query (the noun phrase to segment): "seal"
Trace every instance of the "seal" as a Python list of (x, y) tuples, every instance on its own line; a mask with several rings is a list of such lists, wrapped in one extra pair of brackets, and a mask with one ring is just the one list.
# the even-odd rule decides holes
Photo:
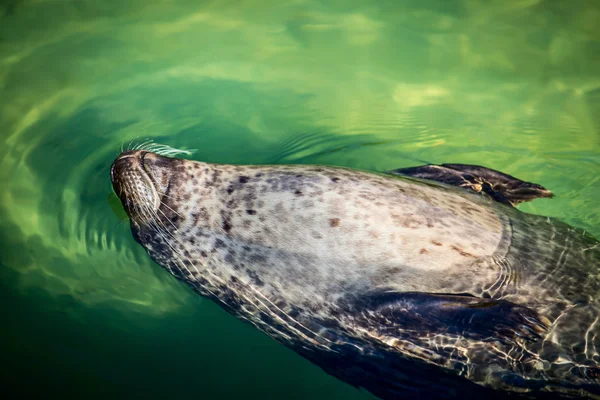
[(600, 323), (600, 247), (597, 238), (554, 219), (520, 212), (512, 205), (542, 197), (552, 197), (550, 190), (483, 167), (457, 164), (429, 165), (379, 173), (312, 165), (243, 166), (206, 163), (167, 157), (140, 149), (121, 153), (110, 168), (113, 187), (130, 219), (132, 234), (154, 261), (201, 294), (344, 381), (386, 399), (516, 394), (588, 397), (600, 397)]

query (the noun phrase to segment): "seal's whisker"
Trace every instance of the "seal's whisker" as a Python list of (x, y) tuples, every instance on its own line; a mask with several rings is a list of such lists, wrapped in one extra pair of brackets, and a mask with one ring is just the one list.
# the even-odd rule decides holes
[[(152, 222), (154, 222), (157, 226), (163, 230), (163, 233), (171, 237), (174, 241), (178, 242), (178, 244), (181, 244), (177, 239), (173, 233), (169, 232), (169, 231), (165, 225), (161, 220), (160, 216), (155, 212), (151, 210), (148, 208), (152, 215), (153, 213), (153, 218)], [(168, 219), (166, 215), (159, 208), (158, 212), (159, 210), (171, 224), (173, 227), (175, 231), (177, 231), (177, 227), (173, 224), (173, 222)]]
[(147, 149), (147, 145), (153, 142), (153, 140), (151, 139), (149, 139), (143, 142), (142, 142), (136, 146), (136, 149), (139, 150), (145, 150)]
[(132, 150), (138, 150), (140, 146), (143, 142), (138, 142), (140, 143), (134, 144), (134, 147), (133, 145)]
[[(155, 231), (158, 236), (162, 238), (165, 243), (170, 247), (171, 247), (168, 241), (161, 232), (160, 228), (156, 224), (157, 218), (154, 217), (152, 211), (148, 205), (144, 202), (140, 202), (140, 213), (146, 217), (148, 225)], [(173, 273), (172, 267), (168, 267), (170, 273)], [(174, 249), (171, 250), (175, 253)], [(179, 268), (179, 269), (181, 273), (181, 268)]]
[(161, 201), (160, 203), (163, 207), (164, 206), (181, 218), (184, 219), (183, 216), (176, 211), (172, 208), (166, 204), (167, 203)]
[(130, 220), (129, 219), (128, 217), (127, 219), (125, 219), (119, 222), (115, 228), (113, 229), (117, 230), (115, 229), (120, 229), (121, 225), (122, 225), (126, 222)]
[(140, 197), (138, 192), (134, 190), (129, 182), (125, 182), (124, 186), (129, 194), (130, 192), (133, 199), (132, 199), (135, 206), (135, 211), (142, 215), (144, 218), (148, 219), (151, 217), (150, 215), (145, 213), (144, 206), (146, 205), (145, 202)]
[(175, 225), (166, 215), (163, 211), (159, 209), (157, 211), (161, 213), (165, 218), (173, 227), (176, 232), (178, 229)]
[[(170, 244), (168, 238), (163, 234), (169, 234), (173, 238), (175, 242), (181, 244), (175, 237), (166, 230), (161, 232), (158, 226), (151, 225), (155, 230), (157, 234), (161, 237), (166, 245), (172, 250), (175, 260), (182, 265), (188, 272), (190, 276), (194, 276), (181, 259), (182, 255), (186, 259), (189, 264), (193, 266), (193, 267), (199, 275), (200, 271), (192, 261), (187, 257), (178, 252), (174, 246)], [(208, 287), (202, 286), (206, 291), (216, 298), (218, 298)], [(204, 268), (205, 271), (217, 278), (223, 282), (219, 277), (215, 275), (208, 269)], [(155, 223), (159, 221), (157, 218), (155, 221)], [(181, 268), (178, 269), (182, 272)]]
[(159, 195), (166, 197), (170, 199), (178, 200), (178, 198), (159, 191), (157, 190), (156, 190)]
[(136, 144), (135, 144), (132, 149), (133, 150), (138, 150), (144, 142), (140, 142)]
[[(136, 141), (140, 140), (139, 139), (139, 136), (136, 136), (132, 141), (131, 143), (134, 144), (134, 148), (135, 146)], [(132, 149), (133, 151), (133, 148)]]
[(146, 148), (146, 150), (151, 151), (155, 153), (160, 155), (169, 157), (179, 155), (191, 155), (196, 149), (191, 150), (187, 150), (177, 149), (167, 145), (154, 143), (150, 143)]
[[(172, 249), (172, 248), (168, 242), (169, 241), (165, 239), (161, 233), (159, 228), (153, 224), (154, 223), (149, 222), (149, 226), (154, 230), (159, 237), (163, 239), (163, 241), (167, 246), (171, 248), (174, 254), (175, 259), (177, 259), (177, 255), (174, 249)], [(167, 267), (170, 273), (173, 274), (173, 270), (169, 264), (166, 264)]]

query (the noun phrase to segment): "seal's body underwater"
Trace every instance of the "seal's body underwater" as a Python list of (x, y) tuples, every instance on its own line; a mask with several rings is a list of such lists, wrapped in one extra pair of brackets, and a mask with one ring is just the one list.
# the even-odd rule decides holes
[(380, 174), (317, 166), (241, 166), (212, 164), (163, 157), (150, 152), (137, 150), (122, 153), (110, 168), (113, 185), (130, 217), (133, 236), (159, 264), (200, 293), (348, 383), (362, 387), (383, 398), (438, 397), (501, 391), (592, 396), (600, 394), (600, 323), (600, 246), (595, 238), (555, 220), (520, 212), (509, 205), (539, 197), (552, 197), (546, 189), (485, 168), (461, 165), (425, 166)]

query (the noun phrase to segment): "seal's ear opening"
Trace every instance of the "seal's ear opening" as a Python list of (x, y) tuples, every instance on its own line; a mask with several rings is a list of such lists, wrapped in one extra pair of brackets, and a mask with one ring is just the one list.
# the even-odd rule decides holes
[(435, 181), (464, 188), (471, 191), (485, 195), (498, 202), (512, 206), (539, 198), (553, 198), (553, 193), (542, 186), (538, 184), (527, 182), (495, 170), (475, 165), (461, 164), (442, 164), (440, 165), (428, 165), (399, 169), (387, 172), (396, 175), (402, 175)]

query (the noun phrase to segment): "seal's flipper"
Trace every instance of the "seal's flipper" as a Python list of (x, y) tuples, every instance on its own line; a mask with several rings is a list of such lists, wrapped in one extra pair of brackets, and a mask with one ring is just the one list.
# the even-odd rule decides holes
[(463, 164), (449, 164), (433, 165), (428, 165), (391, 170), (387, 173), (398, 175), (402, 175), (431, 180), (465, 188), (485, 195), (499, 202), (513, 206), (519, 203), (533, 200), (537, 198), (553, 198), (552, 192), (537, 184), (523, 181), (511, 176), (485, 167)]
[(401, 292), (384, 290), (366, 295), (351, 303), (353, 313), (360, 318), (365, 318), (371, 321), (375, 319), (380, 333), (393, 335), (398, 329), (443, 334), (460, 335), (470, 339), (510, 342), (518, 340), (535, 341), (541, 338), (540, 334), (546, 331), (550, 322), (533, 310), (504, 300), (486, 299), (464, 294), (443, 294), (412, 292)]

